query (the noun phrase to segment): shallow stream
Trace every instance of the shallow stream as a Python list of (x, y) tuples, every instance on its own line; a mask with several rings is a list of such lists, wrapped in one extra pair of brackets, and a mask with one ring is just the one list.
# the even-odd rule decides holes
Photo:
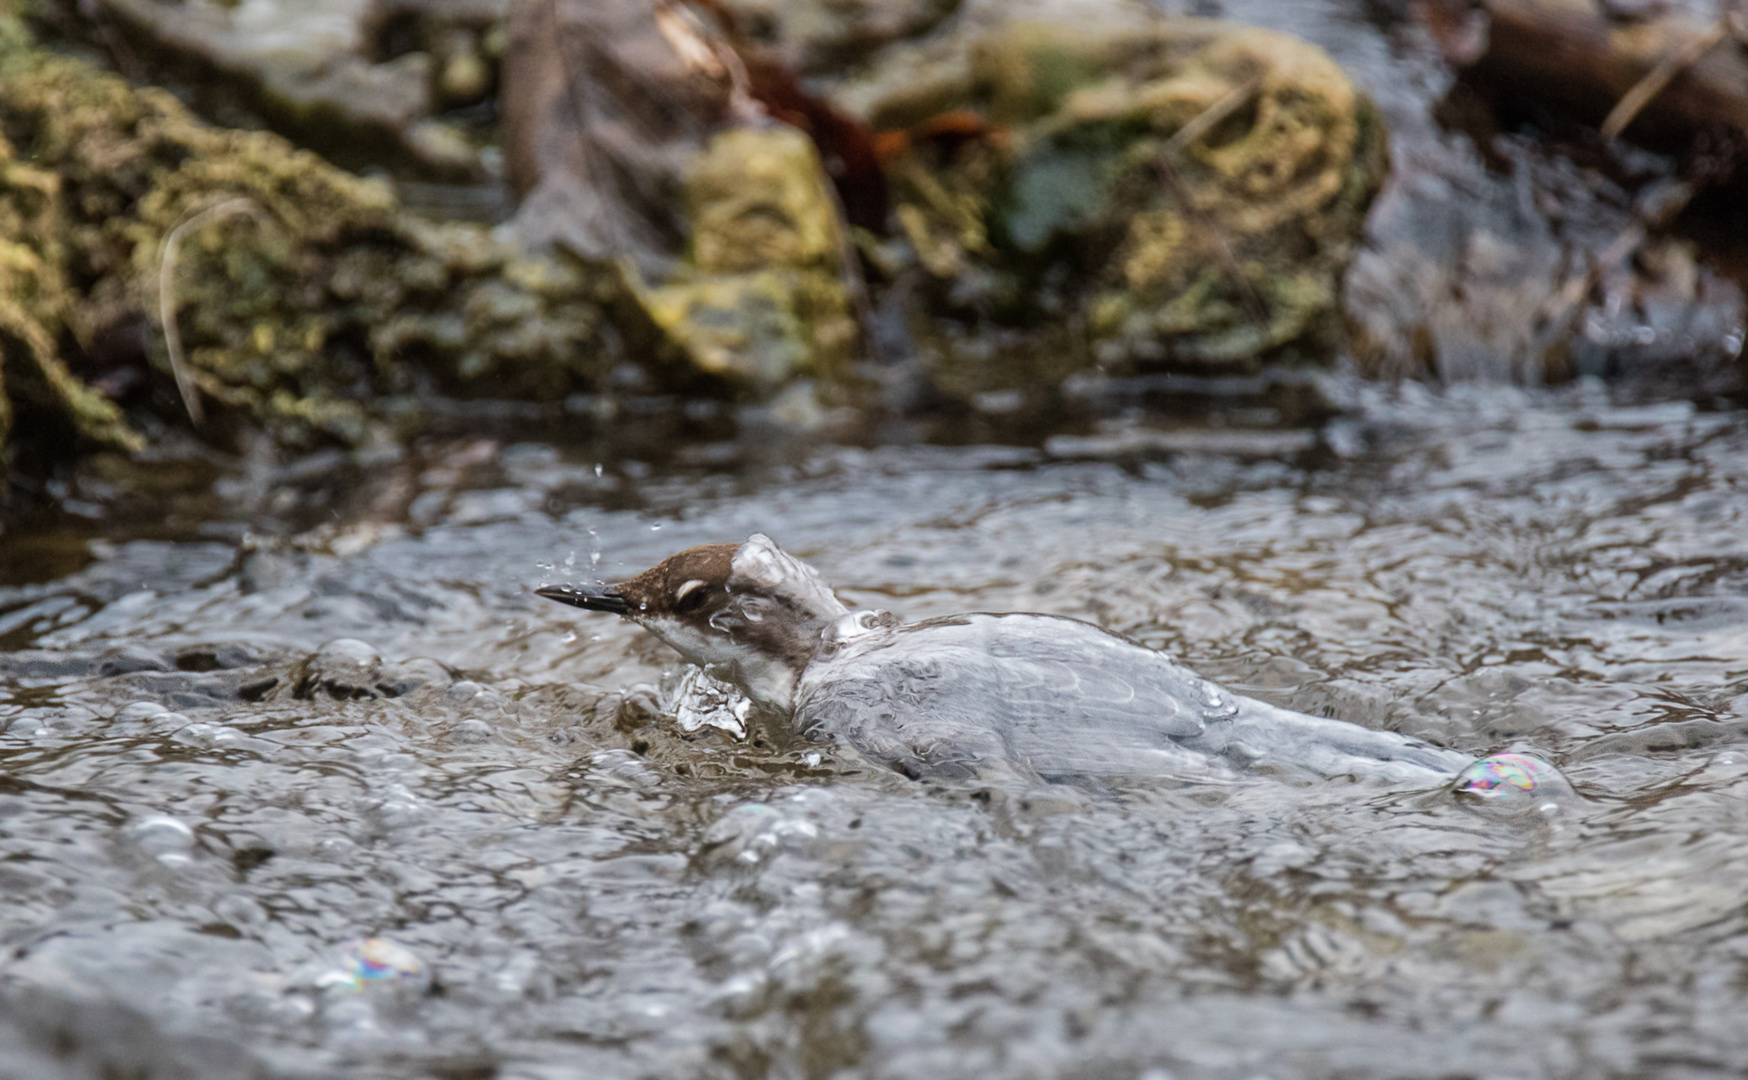
[[(1026, 448), (822, 447), (759, 464), (727, 446), (667, 468), (535, 444), (435, 443), (419, 454), (227, 471), (216, 500), (122, 529), (11, 534), (0, 546), (0, 947), (0, 1075), (94, 1076), (123, 1061), (158, 1076), (1217, 1078), (1724, 1076), (1748, 1061), (1748, 746), (1748, 418), (1675, 404), (1615, 404), (1598, 384), (1543, 392), (1337, 385), (1351, 411), (1314, 434), (1200, 435), (1121, 430)], [(739, 539), (758, 529), (813, 563), (849, 603), (917, 617), (969, 610), (1037, 609), (1083, 617), (1136, 636), (1240, 692), (1476, 753), (1517, 747), (1558, 763), (1582, 798), (1532, 820), (1479, 813), (1446, 794), (1356, 782), (1147, 785), (1027, 794), (908, 782), (829, 750), (819, 759), (706, 730), (689, 741), (655, 711), (673, 656), (629, 625), (537, 600), (538, 582), (629, 574), (690, 543)], [(285, 491), (303, 491), (305, 529), (264, 539)]]

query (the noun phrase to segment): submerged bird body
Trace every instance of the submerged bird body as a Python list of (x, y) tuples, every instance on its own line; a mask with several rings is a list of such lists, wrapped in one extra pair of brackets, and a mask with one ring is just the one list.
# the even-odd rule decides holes
[(968, 776), (992, 770), (1015, 770), (1045, 778), (1144, 776), (1215, 780), (1254, 770), (1436, 781), (1449, 778), (1475, 759), (1400, 736), (1294, 712), (1229, 693), (1177, 664), (1164, 654), (1080, 620), (1040, 614), (970, 614), (903, 624), (886, 612), (849, 612), (811, 569), (759, 534), (742, 544), (689, 548), (625, 583), (585, 588), (545, 587), (538, 594), (587, 609), (614, 612), (642, 625), (809, 740), (839, 742), (906, 776)]
[(1259, 769), (1332, 775), (1355, 773), (1404, 779), (1448, 777), (1472, 759), (1393, 734), (1292, 712), (1225, 691), (1152, 649), (1082, 621), (1049, 615), (980, 613), (887, 627), (875, 625), (820, 653), (801, 675), (793, 717), (803, 735), (844, 741), (905, 775), (968, 775), (992, 762), (1006, 761), (1049, 779), (1065, 777), (1162, 776), (1211, 779)]

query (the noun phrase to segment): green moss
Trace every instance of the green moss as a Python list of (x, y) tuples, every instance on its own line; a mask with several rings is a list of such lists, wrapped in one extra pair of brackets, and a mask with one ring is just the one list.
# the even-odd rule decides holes
[(800, 373), (831, 376), (842, 371), (856, 340), (856, 327), (840, 274), (844, 240), (833, 198), (813, 145), (802, 133), (787, 127), (730, 130), (717, 135), (693, 164), (686, 184), (686, 202), (693, 229), (689, 263), (668, 282), (640, 294), (649, 317), (699, 369), (769, 393)]
[[(936, 308), (968, 322), (1050, 342), (1067, 338), (1081, 360), (1117, 370), (1165, 364), (1241, 369), (1285, 350), (1330, 356), (1338, 324), (1338, 283), (1363, 228), (1364, 213), (1386, 169), (1384, 129), (1375, 108), (1321, 51), (1285, 34), (1196, 20), (1174, 20), (1121, 30), (1021, 23), (990, 30), (965, 51), (968, 76), (958, 82), (936, 72), (935, 84), (964, 87), (952, 107), (975, 110), (998, 126), (985, 138), (960, 145), (919, 141), (892, 167), (898, 221), (935, 284)], [(988, 366), (958, 346), (943, 355), (942, 365)]]
[(29, 395), (67, 414), (82, 431), (111, 444), (134, 450), (143, 445), (138, 435), (129, 428), (115, 404), (82, 383), (67, 368), (58, 354), (58, 337), (73, 312), (76, 298), (63, 267), (64, 248), (56, 232), (65, 198), (59, 176), (23, 163), (9, 142), (0, 135), (0, 343), (0, 364), (10, 356), (11, 363), (0, 368), (0, 389), (8, 398), (0, 407), (5, 422), (0, 435), (10, 435), (11, 394)]
[[(530, 258), (475, 225), (435, 225), (402, 212), (390, 188), (344, 172), (270, 134), (210, 128), (163, 91), (135, 88), (86, 64), (35, 48), (16, 20), (0, 18), (0, 233), (0, 334), (9, 342), (8, 394), (35, 397), (67, 414), (86, 438), (131, 450), (141, 441), (114, 404), (73, 376), (60, 357), (63, 342), (88, 345), (106, 328), (143, 315), (158, 322), (159, 275), (169, 235), (186, 223), (171, 284), (189, 372), (205, 401), (239, 411), (283, 441), (361, 440), (381, 413), (377, 396), (432, 381), (453, 393), (545, 397), (592, 386), (613, 359), (601, 346), (603, 311), (620, 290), (616, 275), (563, 261)], [(196, 220), (203, 210), (228, 201), (238, 212)], [(166, 370), (170, 362), (159, 337), (153, 363)]]

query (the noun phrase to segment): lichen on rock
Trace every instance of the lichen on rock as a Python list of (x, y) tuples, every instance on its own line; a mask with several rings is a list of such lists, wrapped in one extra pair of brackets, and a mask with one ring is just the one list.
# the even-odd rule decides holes
[(819, 158), (806, 136), (788, 127), (730, 129), (715, 136), (694, 162), (686, 182), (686, 203), (692, 234), (687, 262), (668, 282), (643, 292), (645, 307), (656, 324), (705, 372), (726, 376), (769, 393), (798, 375), (839, 374), (857, 337), (857, 329), (841, 277), (844, 237)]
[(548, 245), (621, 265), (664, 352), (679, 354), (710, 383), (765, 398), (798, 375), (834, 377), (842, 372), (859, 334), (842, 274), (848, 260), (838, 207), (819, 154), (807, 133), (764, 116), (747, 101), (736, 105), (731, 78), (702, 38), (682, 49), (673, 24), (657, 19), (657, 7), (641, 0), (558, 0), (523, 6), (512, 21), (505, 68), (505, 153), (511, 179), (525, 196), (512, 227), (532, 245)]
[[(74, 318), (76, 297), (68, 281), (65, 240), (60, 233), (66, 194), (60, 175), (26, 162), (4, 133), (12, 125), (0, 125), (0, 446), (5, 446), (12, 419), (11, 395), (29, 395), (68, 415), (81, 431), (107, 443), (135, 450), (142, 444), (114, 403), (82, 383), (66, 366), (59, 355), (59, 336)], [(28, 39), (10, 16), (0, 15), (0, 96), (8, 93), (9, 58), (28, 45)]]
[[(187, 223), (169, 282), (190, 375), (205, 400), (233, 408), (286, 443), (327, 437), (356, 442), (383, 413), (376, 395), (431, 384), (460, 395), (543, 396), (591, 386), (612, 357), (601, 342), (602, 312), (619, 288), (615, 275), (561, 258), (532, 258), (476, 225), (431, 223), (402, 212), (390, 188), (337, 169), (272, 134), (211, 128), (161, 90), (134, 87), (87, 64), (36, 48), (16, 21), (0, 19), (0, 252), (0, 335), (11, 341), (8, 391), (40, 398), (71, 417), (82, 436), (130, 448), (140, 443), (115, 404), (72, 375), (63, 358), (89, 348), (108, 327), (158, 316), (166, 237)], [(249, 212), (201, 220), (201, 211), (226, 201), (245, 201)], [(153, 362), (166, 370), (169, 358), (159, 343)]]
[[(932, 284), (934, 313), (983, 331), (1030, 331), (1035, 347), (1057, 357), (1069, 338), (1084, 361), (1118, 372), (1161, 365), (1241, 369), (1292, 346), (1327, 356), (1339, 329), (1338, 282), (1362, 232), (1364, 212), (1386, 168), (1384, 128), (1374, 106), (1321, 50), (1286, 34), (1185, 18), (1118, 27), (1011, 22), (983, 29), (956, 51), (932, 43), (915, 76), (878, 94), (862, 90), (861, 105), (876, 125), (901, 131), (890, 164), (898, 221)], [(942, 361), (947, 379), (1000, 385), (1000, 367), (952, 348)]]

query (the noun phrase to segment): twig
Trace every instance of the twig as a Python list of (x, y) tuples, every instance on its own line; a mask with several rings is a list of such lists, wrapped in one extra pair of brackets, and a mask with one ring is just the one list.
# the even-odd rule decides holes
[(204, 413), (192, 375), (186, 363), (179, 329), (176, 318), (175, 274), (182, 237), (188, 232), (209, 222), (242, 213), (257, 217), (264, 216), (261, 208), (249, 197), (235, 197), (186, 216), (165, 238), (160, 257), (159, 273), (160, 315), (170, 366), (185, 408), (193, 424), (198, 427), (204, 422)]
[(1267, 310), (1260, 297), (1238, 263), (1235, 255), (1223, 232), (1207, 213), (1200, 208), (1170, 160), (1250, 101), (1261, 81), (1253, 77), (1224, 95), (1173, 134), (1153, 160), (1156, 169), (1173, 196), (1187, 214), (1205, 226), (1214, 240), (1215, 252), (1223, 270), (1237, 288), (1247, 314), (1260, 328), (1267, 325)]
[(1161, 153), (1170, 154), (1180, 153), (1250, 101), (1260, 86), (1260, 77), (1252, 77), (1230, 91), (1185, 124), (1166, 141)]
[(1605, 119), (1599, 131), (1605, 144), (1611, 143), (1636, 119), (1640, 112), (1665, 90), (1674, 79), (1684, 72), (1733, 32), (1732, 19), (1722, 16), (1708, 28), (1663, 58), (1620, 99)]
[(653, 0), (653, 17), (658, 30), (688, 67), (713, 79), (720, 79), (728, 74), (720, 57), (719, 47), (707, 41), (694, 19), (685, 11), (668, 0)]

